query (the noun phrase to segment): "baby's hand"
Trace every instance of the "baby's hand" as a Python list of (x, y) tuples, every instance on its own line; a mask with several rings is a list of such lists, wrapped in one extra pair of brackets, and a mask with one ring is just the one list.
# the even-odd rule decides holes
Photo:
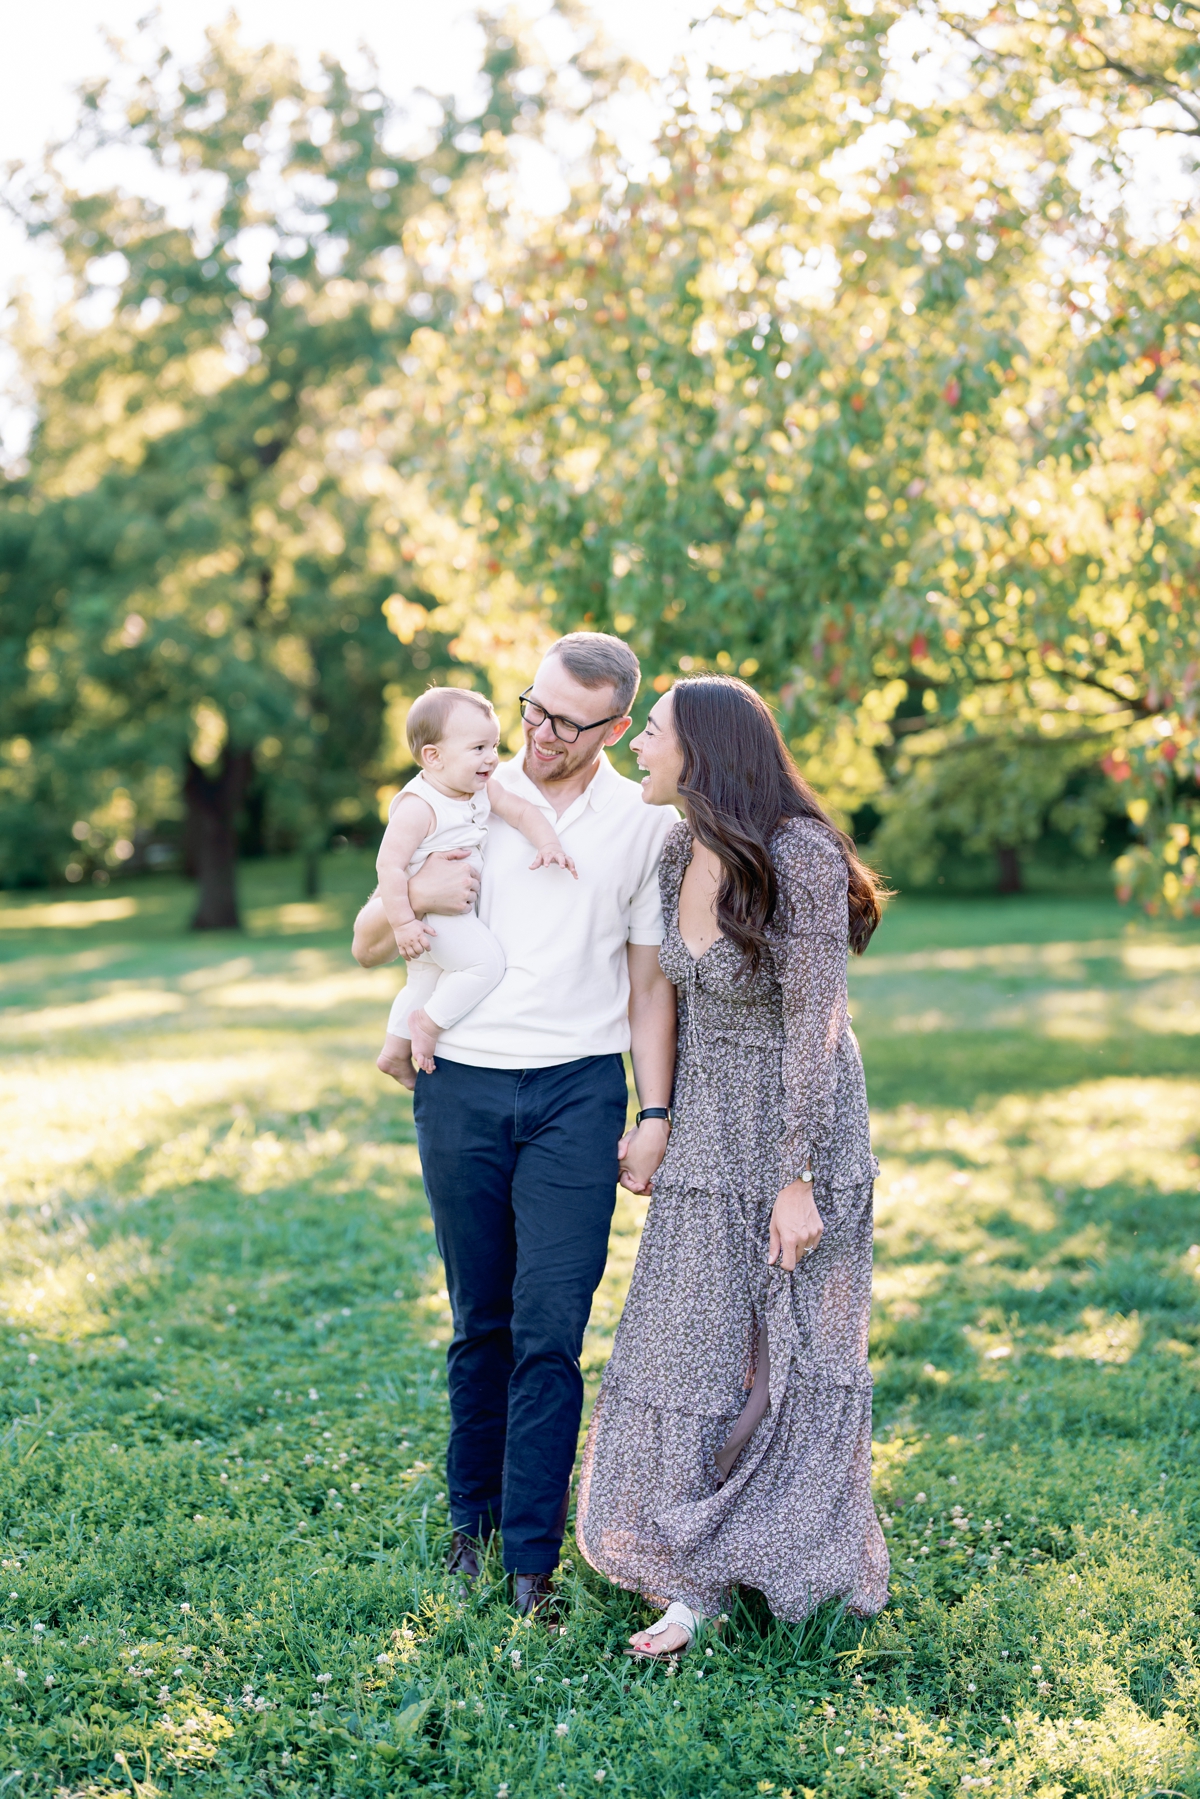
[(415, 918), (405, 924), (395, 927), (394, 934), (399, 952), (405, 960), (413, 960), (419, 958), (429, 946), (432, 934), (428, 929), (422, 919)]
[(538, 850), (534, 860), (530, 865), (531, 870), (544, 866), (557, 866), (567, 870), (578, 880), (576, 866), (559, 842), (555, 841), (552, 845), (546, 846)]

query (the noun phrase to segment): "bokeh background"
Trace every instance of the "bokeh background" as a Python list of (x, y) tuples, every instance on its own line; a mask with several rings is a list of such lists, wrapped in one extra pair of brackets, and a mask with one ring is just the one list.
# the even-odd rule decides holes
[(488, 689), (512, 727), (512, 701), (550, 635), (589, 625), (626, 635), (647, 669), (642, 702), (687, 668), (740, 669), (777, 705), (797, 756), (889, 875), (906, 888), (1018, 890), (1036, 868), (1115, 867), (1122, 894), (1179, 914), (1196, 904), (1197, 480), (1194, 28), (1151, 8), (809, 10), (765, 0), (690, 23), (681, 9), (613, 5), (594, 16), (547, 7), (513, 18), (351, 6), (335, 21), (260, 7), (211, 26), (195, 8), (113, 16), (114, 42), (97, 46), (86, 6), (52, 8), (19, 26), (6, 138), (28, 154), (8, 175), (7, 462), (1, 493), (0, 881), (102, 883), (148, 868), (183, 867), (201, 879), (200, 924), (235, 920), (237, 859), (299, 852), (311, 893), (330, 847), (370, 841), (404, 767), (403, 719), (412, 695), (434, 678)]

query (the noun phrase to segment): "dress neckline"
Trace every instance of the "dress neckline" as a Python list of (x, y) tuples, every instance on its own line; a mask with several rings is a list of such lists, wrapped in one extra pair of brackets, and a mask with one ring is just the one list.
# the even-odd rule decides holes
[(722, 934), (718, 934), (699, 956), (694, 955), (687, 943), (683, 938), (678, 921), (678, 912), (673, 923), (675, 933), (685, 954), (688, 958), (693, 967), (699, 967), (708, 956), (718, 945), (730, 941)]
[(699, 956), (694, 955), (682, 934), (679, 922), (679, 915), (683, 880), (694, 858), (694, 839), (689, 831), (687, 839), (687, 856), (684, 862), (675, 896), (675, 910), (673, 925), (681, 946), (693, 967), (698, 968), (717, 945), (729, 941), (720, 931)]

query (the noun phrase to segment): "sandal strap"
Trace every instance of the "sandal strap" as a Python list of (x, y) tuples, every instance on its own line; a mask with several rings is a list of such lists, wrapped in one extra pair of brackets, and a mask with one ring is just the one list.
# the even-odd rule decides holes
[(701, 1617), (681, 1602), (675, 1601), (670, 1604), (660, 1619), (654, 1624), (648, 1627), (646, 1634), (653, 1636), (664, 1634), (670, 1627), (675, 1626), (681, 1629), (687, 1634), (690, 1646), (700, 1627)]

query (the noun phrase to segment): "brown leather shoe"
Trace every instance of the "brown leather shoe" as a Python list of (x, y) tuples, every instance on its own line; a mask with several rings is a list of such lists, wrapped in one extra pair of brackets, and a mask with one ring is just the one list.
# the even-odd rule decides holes
[(468, 1584), (473, 1584), (481, 1575), (480, 1554), (487, 1539), (475, 1539), (459, 1531), (453, 1531), (447, 1565), (447, 1572), (458, 1577)]
[(551, 1575), (546, 1573), (524, 1574), (517, 1573), (513, 1577), (514, 1599), (519, 1615), (544, 1619), (551, 1615), (555, 1607), (556, 1595)]

